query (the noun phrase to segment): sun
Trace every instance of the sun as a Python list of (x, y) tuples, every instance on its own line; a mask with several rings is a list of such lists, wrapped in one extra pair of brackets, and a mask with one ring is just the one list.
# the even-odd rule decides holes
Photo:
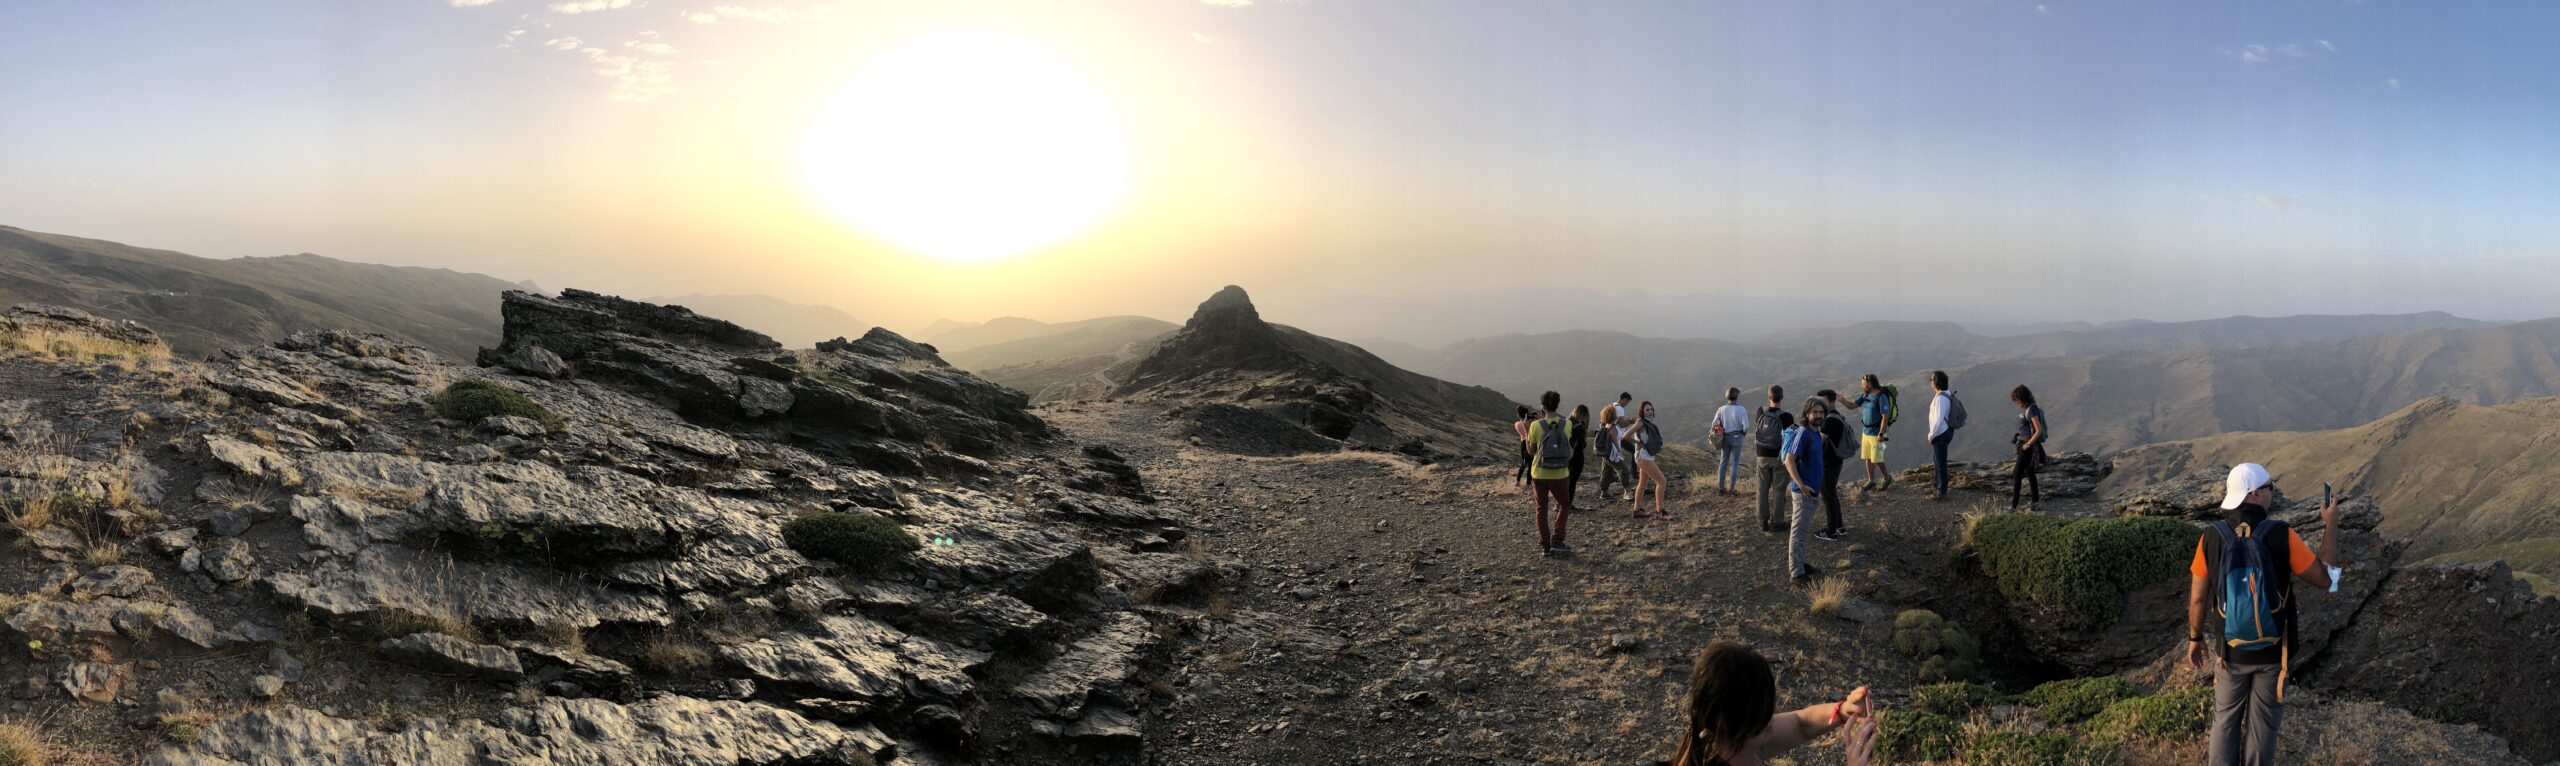
[(1131, 146), (1108, 98), (1064, 61), (1026, 40), (990, 34), (950, 34), (915, 41), (882, 53), (867, 63), (815, 116), (799, 155), (806, 184), (821, 206), (852, 225), (910, 252), (953, 261), (984, 261), (1022, 254), (1066, 239), (1100, 221), (1118, 205), (1130, 185)]

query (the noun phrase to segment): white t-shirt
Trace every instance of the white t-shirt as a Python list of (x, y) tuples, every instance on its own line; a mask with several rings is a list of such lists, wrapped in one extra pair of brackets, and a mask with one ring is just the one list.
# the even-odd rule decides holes
[(1721, 425), (1725, 436), (1729, 438), (1741, 435), (1749, 428), (1749, 410), (1739, 404), (1729, 403), (1720, 407), (1714, 415), (1713, 422)]

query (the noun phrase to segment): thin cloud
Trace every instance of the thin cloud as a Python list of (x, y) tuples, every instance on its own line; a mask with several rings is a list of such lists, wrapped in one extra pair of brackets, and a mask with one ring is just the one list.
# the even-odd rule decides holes
[(1195, 43), (1208, 44), (1213, 44), (1217, 42), (1217, 38), (1197, 31), (1190, 33), (1191, 38)]
[(2303, 201), (2301, 197), (2293, 195), (2258, 194), (2251, 196), (2252, 200), (2263, 206), (2273, 208), (2287, 208), (2300, 206)]
[(2399, 90), (2401, 86), (2400, 81), (2396, 78), (2387, 78), (2382, 81), (2383, 87), (2388, 90)]
[(1199, 0), (1204, 4), (1221, 7), (1232, 8), (1239, 8), (1251, 6), (1255, 4), (1255, 0)]
[(2319, 55), (2335, 55), (2338, 49), (2326, 39), (2319, 39), (2309, 44), (2299, 43), (2266, 44), (2254, 43), (2235, 46), (2222, 46), (2216, 49), (2221, 55), (2246, 63), (2266, 63), (2282, 59), (2304, 59)]
[(686, 15), (687, 20), (699, 24), (715, 24), (730, 20), (777, 24), (824, 21), (833, 7), (820, 3), (796, 9), (784, 6), (717, 5), (707, 12), (694, 12)]
[(2033, 10), (2040, 15), (2048, 15), (2049, 13), (2047, 6), (2043, 4), (2038, 4), (2033, 6)]
[(547, 47), (565, 51), (572, 51), (580, 49), (585, 44), (578, 38), (571, 35), (547, 40), (543, 44)]
[(574, 2), (561, 2), (550, 5), (549, 9), (564, 16), (623, 9), (633, 5), (634, 0), (578, 0)]
[(2315, 39), (2313, 42), (2329, 53), (2336, 53), (2338, 48), (2326, 39)]
[(477, 7), (491, 4), (497, 0), (450, 0), (451, 7)]
[(666, 55), (676, 53), (676, 47), (663, 42), (638, 40), (624, 42), (624, 46), (645, 54), (658, 55)]

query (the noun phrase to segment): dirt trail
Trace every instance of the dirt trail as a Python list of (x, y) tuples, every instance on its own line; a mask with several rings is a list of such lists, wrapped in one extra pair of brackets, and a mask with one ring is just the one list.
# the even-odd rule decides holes
[[(1166, 763), (1206, 764), (1435, 762), (1646, 763), (1663, 756), (1696, 650), (1718, 637), (1746, 641), (1779, 663), (1785, 705), (1832, 700), (1861, 682), (1896, 691), (1916, 684), (1914, 663), (1891, 651), (1889, 593), (1908, 595), (1921, 585), (1884, 569), (1888, 561), (1940, 561), (1962, 505), (1918, 503), (1917, 492), (1898, 488), (1889, 501), (1847, 507), (1848, 540), (1812, 543), (1816, 565), (1851, 583), (1852, 598), (1839, 617), (1813, 615), (1807, 591), (1788, 585), (1783, 572), (1785, 537), (1759, 531), (1751, 496), (1722, 497), (1674, 486), (1675, 521), (1636, 521), (1622, 501), (1588, 509), (1597, 477), (1587, 477), (1569, 535), (1578, 555), (1552, 560), (1537, 556), (1530, 500), (1503, 468), (1443, 469), (1367, 452), (1250, 459), (1201, 450), (1164, 437), (1148, 407), (1104, 403), (1042, 412), (1081, 440), (1109, 445), (1142, 468), (1155, 494), (1198, 511), (1211, 552), (1244, 558), (1252, 578), (1226, 589), (1199, 653), (1176, 675), (1177, 699), (1158, 718), (1148, 739)], [(1799, 763), (1837, 762), (1838, 748), (1828, 743), (1797, 752)]]

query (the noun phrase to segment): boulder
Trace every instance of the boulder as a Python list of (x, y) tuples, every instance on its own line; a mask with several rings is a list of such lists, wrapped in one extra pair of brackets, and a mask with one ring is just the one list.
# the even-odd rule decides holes
[(1099, 628), (1067, 647), (1063, 653), (1017, 684), (1011, 691), (1043, 715), (1066, 722), (1083, 718), (1088, 702), (1099, 699), (1127, 705), (1126, 685), (1138, 675), (1141, 656), (1153, 646), (1154, 636), (1145, 618), (1123, 611), (1109, 616)]
[(132, 666), (128, 664), (93, 662), (73, 662), (57, 676), (56, 683), (76, 701), (86, 704), (109, 704), (121, 697), (132, 679)]
[[(2560, 665), (2542, 659), (2560, 637), (2560, 600), (2540, 598), (2501, 561), (2413, 566), (2391, 572), (2370, 600), (2299, 675), (2301, 683), (2373, 698), (2430, 719), (2478, 725), (2507, 739), (2518, 754), (2539, 762), (2560, 758), (2560, 691)], [(2371, 578), (2381, 572), (2359, 568), (2348, 575)]]
[(743, 644), (720, 647), (717, 652), (728, 662), (741, 668), (761, 686), (812, 697), (888, 705), (912, 696), (930, 699), (962, 699), (975, 688), (968, 671), (987, 660), (986, 654), (960, 649), (910, 635), (879, 621), (852, 615), (826, 615), (817, 619), (814, 630), (789, 632)]
[(209, 435), (203, 438), (204, 455), (211, 461), (228, 469), (241, 478), (263, 483), (296, 484), (301, 479), (293, 461), (274, 451), (257, 445), (218, 435)]
[(75, 600), (84, 601), (101, 596), (132, 598), (141, 594), (154, 584), (154, 579), (148, 570), (128, 565), (110, 565), (93, 570), (66, 584), (62, 589)]

